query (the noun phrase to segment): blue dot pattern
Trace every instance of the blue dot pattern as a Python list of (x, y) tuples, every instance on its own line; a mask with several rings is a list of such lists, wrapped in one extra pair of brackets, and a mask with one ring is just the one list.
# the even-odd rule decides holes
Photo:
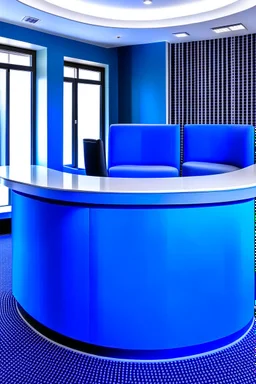
[(255, 326), (243, 340), (231, 347), (213, 354), (186, 360), (162, 362), (127, 362), (93, 357), (63, 348), (43, 338), (26, 325), (17, 312), (15, 300), (11, 291), (11, 236), (0, 236), (0, 384), (112, 384), (156, 384), (160, 383), (179, 384), (250, 384), (256, 383), (255, 370)]

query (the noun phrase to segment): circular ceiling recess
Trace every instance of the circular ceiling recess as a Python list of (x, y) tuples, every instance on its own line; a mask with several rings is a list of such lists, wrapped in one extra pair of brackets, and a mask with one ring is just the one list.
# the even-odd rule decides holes
[(19, 2), (31, 7), (50, 14), (82, 23), (106, 27), (125, 28), (159, 28), (190, 24), (207, 21), (231, 15), (248, 9), (255, 6), (255, 0), (152, 0), (152, 4), (146, 6), (142, 0), (62, 0), (18, 0)]

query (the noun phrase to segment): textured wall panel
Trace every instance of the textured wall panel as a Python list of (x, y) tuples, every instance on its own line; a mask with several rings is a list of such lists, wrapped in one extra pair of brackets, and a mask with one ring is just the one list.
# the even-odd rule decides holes
[(181, 164), (183, 160), (183, 136), (184, 124), (250, 124), (256, 127), (256, 34), (212, 40), (180, 43), (170, 45), (170, 89), (169, 112), (170, 124), (181, 124)]
[(185, 123), (196, 124), (209, 124), (213, 123), (220, 124), (231, 123), (256, 125), (256, 89), (255, 85), (256, 69), (256, 35), (248, 35), (205, 41), (189, 42), (170, 45), (170, 119), (169, 124), (181, 124), (181, 139), (183, 139), (183, 128)]

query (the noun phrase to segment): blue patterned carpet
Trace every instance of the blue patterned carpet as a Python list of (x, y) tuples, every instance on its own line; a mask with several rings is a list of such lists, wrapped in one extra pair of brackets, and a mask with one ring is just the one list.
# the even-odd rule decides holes
[(180, 361), (150, 363), (120, 362), (89, 356), (68, 350), (54, 344), (44, 339), (28, 327), (18, 315), (11, 289), (11, 236), (0, 236), (0, 383), (7, 384), (93, 384), (156, 384), (160, 383), (179, 384), (256, 384), (255, 369), (255, 333), (256, 327), (241, 341), (232, 347), (217, 353), (199, 358)]

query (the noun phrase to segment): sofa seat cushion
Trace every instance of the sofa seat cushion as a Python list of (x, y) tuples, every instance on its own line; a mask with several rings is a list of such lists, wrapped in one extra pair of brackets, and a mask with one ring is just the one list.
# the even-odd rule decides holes
[(217, 163), (203, 162), (198, 162), (192, 161), (194, 162), (187, 162), (183, 163), (182, 168), (182, 175), (185, 176), (198, 176), (209, 175), (218, 174), (235, 171), (241, 169), (237, 167), (230, 165)]
[(109, 177), (134, 178), (151, 178), (172, 177), (179, 177), (179, 172), (177, 168), (169, 166), (147, 165), (120, 165), (114, 166), (109, 168)]

